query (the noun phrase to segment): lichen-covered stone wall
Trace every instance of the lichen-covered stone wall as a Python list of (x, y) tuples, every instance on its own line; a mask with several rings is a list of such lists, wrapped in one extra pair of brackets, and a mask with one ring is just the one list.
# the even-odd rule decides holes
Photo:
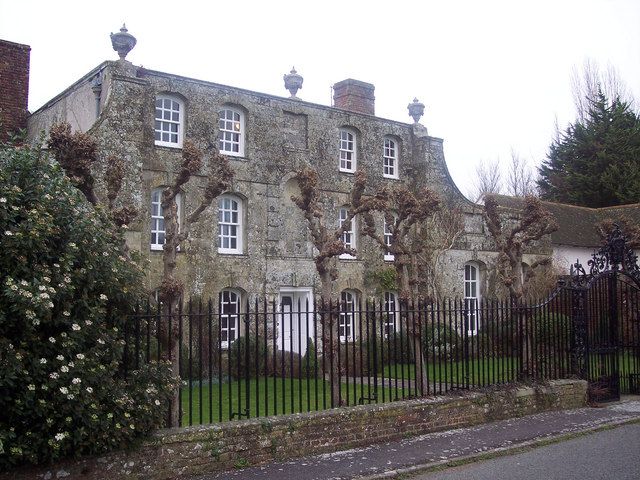
[(161, 431), (135, 451), (118, 453), (40, 468), (21, 469), (0, 475), (0, 479), (62, 478), (95, 480), (107, 478), (112, 480), (144, 478), (150, 480), (172, 479), (182, 475), (195, 475), (242, 466), (259, 465), (267, 462), (335, 451), (444, 430), (459, 428), (551, 410), (579, 408), (586, 405), (587, 383), (581, 380), (556, 380), (544, 385), (458, 395), (337, 409), (327, 411), (229, 422), (223, 424)]
[[(217, 209), (215, 204), (207, 210), (179, 254), (179, 270), (190, 296), (217, 298), (219, 290), (232, 287), (247, 295), (276, 297), (281, 288), (307, 288), (317, 293), (319, 284), (312, 258), (314, 253), (303, 216), (290, 199), (297, 190), (295, 174), (303, 166), (312, 166), (318, 171), (326, 198), (326, 213), (329, 223), (337, 226), (339, 208), (347, 202), (354, 175), (339, 171), (339, 128), (347, 127), (356, 134), (357, 166), (368, 175), (367, 193), (373, 193), (384, 185), (402, 182), (429, 187), (439, 194), (448, 208), (459, 207), (465, 212), (466, 231), (446, 255), (443, 271), (435, 272), (442, 277), (442, 294), (449, 296), (459, 295), (462, 289), (464, 263), (473, 260), (488, 268), (496, 257), (494, 246), (484, 229), (480, 209), (462, 196), (449, 176), (444, 157), (442, 140), (428, 135), (425, 127), (384, 119), (369, 115), (138, 68), (126, 61), (105, 63), (31, 118), (31, 133), (48, 127), (51, 122), (71, 117), (84, 119), (74, 124), (75, 128), (86, 129), (97, 139), (102, 157), (113, 155), (125, 158), (127, 172), (120, 201), (139, 207), (139, 216), (129, 227), (127, 240), (130, 247), (140, 251), (148, 262), (147, 282), (150, 292), (160, 285), (162, 251), (150, 249), (151, 194), (154, 189), (168, 185), (173, 179), (181, 160), (182, 149), (156, 145), (154, 137), (155, 100), (158, 95), (170, 94), (184, 103), (184, 136), (206, 152), (218, 148), (218, 111), (225, 106), (233, 107), (244, 114), (244, 155), (229, 157), (235, 176), (230, 192), (242, 202), (243, 246), (241, 254), (220, 254), (217, 247)], [(380, 287), (371, 281), (376, 272), (390, 266), (379, 247), (370, 239), (356, 232), (357, 259), (339, 260), (340, 275), (333, 287), (335, 295), (344, 289), (356, 290), (364, 297), (380, 295)], [(399, 179), (383, 177), (383, 146), (386, 136), (398, 144)], [(183, 194), (182, 217), (200, 203), (204, 179), (201, 175), (186, 185)], [(86, 119), (95, 118), (92, 87), (99, 72), (102, 85), (100, 94), (101, 112), (89, 129)], [(491, 284), (486, 277), (483, 284), (483, 295), (488, 294)], [(98, 179), (103, 175), (103, 164), (95, 169)], [(548, 255), (548, 246), (544, 246), (536, 253)]]

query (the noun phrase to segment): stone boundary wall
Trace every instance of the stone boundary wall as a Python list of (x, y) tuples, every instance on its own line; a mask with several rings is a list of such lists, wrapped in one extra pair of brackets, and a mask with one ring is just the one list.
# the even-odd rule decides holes
[(444, 430), (459, 428), (551, 410), (580, 408), (586, 405), (587, 382), (579, 380), (555, 380), (543, 385), (528, 387), (509, 387), (497, 390), (362, 406), (318, 412), (246, 420), (220, 424), (160, 431), (137, 450), (127, 453), (121, 452), (47, 467), (22, 469), (0, 475), (0, 478), (31, 479), (79, 478), (86, 479), (171, 479), (183, 475), (190, 475), (262, 464), (267, 462), (335, 451)]

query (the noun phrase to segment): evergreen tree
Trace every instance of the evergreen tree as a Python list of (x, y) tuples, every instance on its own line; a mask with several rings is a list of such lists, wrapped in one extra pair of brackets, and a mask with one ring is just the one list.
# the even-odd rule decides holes
[(572, 124), (551, 144), (547, 159), (540, 168), (540, 178), (538, 182), (542, 199), (595, 208), (609, 206), (640, 202), (640, 117), (630, 107), (629, 103), (615, 97), (611, 102), (600, 89), (595, 96), (589, 99), (589, 106), (586, 117)]

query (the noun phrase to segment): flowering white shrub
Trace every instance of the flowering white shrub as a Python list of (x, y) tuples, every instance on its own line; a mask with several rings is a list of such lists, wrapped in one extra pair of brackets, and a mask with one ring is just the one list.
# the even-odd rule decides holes
[[(140, 362), (141, 367), (124, 375), (123, 366), (125, 320), (140, 297), (141, 271), (121, 254), (122, 239), (105, 212), (89, 204), (56, 164), (37, 148), (0, 145), (0, 471), (17, 464), (46, 462), (65, 456), (99, 453), (128, 446), (162, 424), (171, 390), (175, 386), (168, 364)], [(130, 365), (134, 365), (133, 352), (129, 352)]]

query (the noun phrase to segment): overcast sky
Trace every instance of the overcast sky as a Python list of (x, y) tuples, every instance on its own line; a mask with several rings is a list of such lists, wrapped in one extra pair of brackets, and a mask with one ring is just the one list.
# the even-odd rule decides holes
[(445, 158), (455, 181), (464, 194), (470, 190), (476, 163), (497, 158), (506, 166), (512, 148), (533, 164), (544, 158), (557, 122), (562, 128), (575, 118), (570, 85), (572, 71), (589, 59), (603, 66), (613, 66), (637, 98), (640, 93), (640, 0), (406, 1), (381, 2), (344, 0), (302, 1), (132, 1), (110, 0), (105, 2), (69, 1), (0, 0), (0, 38), (32, 46), (29, 109), (33, 111), (103, 61), (118, 59), (110, 44), (109, 33), (117, 31), (124, 21), (139, 43), (126, 59), (148, 68), (286, 97), (282, 76), (294, 66), (305, 79), (299, 98), (328, 106), (331, 102), (331, 84), (350, 77), (375, 84), (376, 115), (410, 123), (406, 106), (415, 96), (427, 106), (422, 122), (433, 136), (444, 138)]

